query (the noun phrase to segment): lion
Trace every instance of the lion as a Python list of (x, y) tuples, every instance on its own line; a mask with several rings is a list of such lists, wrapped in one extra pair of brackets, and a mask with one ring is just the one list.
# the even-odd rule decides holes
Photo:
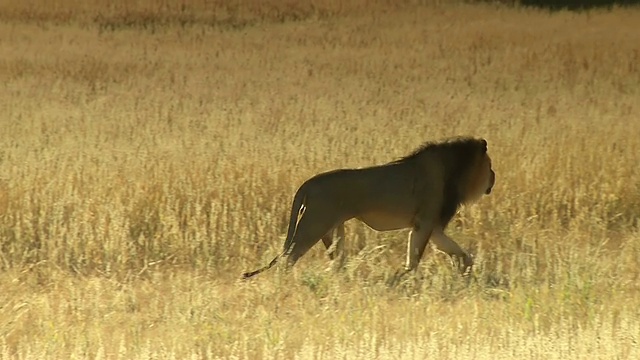
[(457, 243), (445, 234), (444, 230), (461, 205), (479, 200), (484, 195), (489, 195), (496, 182), (486, 139), (469, 137), (454, 137), (438, 142), (427, 142), (408, 155), (386, 164), (356, 169), (340, 169), (321, 173), (305, 181), (298, 189), (294, 197), (291, 209), (287, 235), (282, 251), (267, 265), (254, 271), (244, 273), (242, 278), (247, 279), (274, 266), (281, 257), (286, 257), (289, 268), (321, 239), (329, 254), (329, 258), (334, 259), (335, 253), (341, 251), (344, 238), (344, 222), (355, 218), (377, 231), (386, 231), (410, 228), (404, 273), (416, 269), (428, 243), (432, 241), (437, 249), (449, 255), (462, 273), (469, 272), (474, 261)]

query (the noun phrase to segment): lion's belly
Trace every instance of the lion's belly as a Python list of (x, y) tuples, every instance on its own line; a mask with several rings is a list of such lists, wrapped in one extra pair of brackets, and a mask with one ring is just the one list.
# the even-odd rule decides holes
[(357, 217), (357, 219), (363, 222), (373, 229), (379, 231), (384, 231), (401, 229), (406, 228), (411, 226), (412, 217), (410, 214), (375, 212), (367, 212)]

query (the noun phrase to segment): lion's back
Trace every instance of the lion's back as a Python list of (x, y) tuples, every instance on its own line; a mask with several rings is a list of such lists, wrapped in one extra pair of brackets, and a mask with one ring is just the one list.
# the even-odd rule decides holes
[(414, 186), (415, 177), (404, 164), (390, 164), (357, 169), (339, 169), (317, 175), (305, 183), (307, 195), (312, 198), (342, 204), (343, 208), (358, 212), (382, 207), (387, 208), (395, 203), (399, 207), (405, 206), (412, 201), (412, 193)]

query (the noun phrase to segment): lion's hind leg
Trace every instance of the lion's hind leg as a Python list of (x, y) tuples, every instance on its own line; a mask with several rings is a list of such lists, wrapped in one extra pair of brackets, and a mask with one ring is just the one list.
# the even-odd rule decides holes
[(329, 258), (332, 262), (331, 266), (334, 271), (338, 271), (344, 267), (345, 256), (344, 251), (344, 240), (345, 234), (344, 223), (340, 223), (340, 224), (333, 228), (322, 237), (323, 244), (325, 245), (327, 254)]
[(337, 226), (333, 228), (322, 237), (323, 244), (325, 245), (329, 259), (334, 260), (343, 253), (344, 247), (344, 238), (345, 234), (344, 223), (342, 223)]
[(287, 252), (287, 261), (289, 266), (293, 266), (297, 261), (301, 257), (309, 251), (316, 243), (322, 239), (326, 247), (328, 242), (330, 247), (333, 245), (333, 240), (331, 235), (338, 222), (327, 219), (322, 219), (321, 215), (317, 216), (313, 216), (314, 210), (307, 209), (299, 221), (290, 247)]

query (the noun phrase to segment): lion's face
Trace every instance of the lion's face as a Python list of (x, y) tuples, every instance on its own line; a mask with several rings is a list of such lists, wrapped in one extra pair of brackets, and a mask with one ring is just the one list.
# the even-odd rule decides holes
[(495, 173), (492, 168), (491, 165), (491, 160), (490, 158), (487, 154), (486, 156), (488, 160), (488, 169), (489, 175), (487, 178), (485, 195), (489, 195), (491, 193), (492, 189), (495, 184)]
[(491, 194), (492, 189), (495, 184), (495, 173), (492, 168), (492, 162), (490, 157), (488, 154), (488, 142), (482, 138), (480, 142), (481, 146), (481, 163), (480, 167), (481, 179), (484, 179), (485, 189), (484, 194), (487, 195)]
[(466, 201), (474, 201), (478, 199), (483, 195), (487, 195), (491, 193), (495, 183), (495, 173), (492, 168), (492, 161), (486, 150), (486, 145), (484, 145), (475, 162), (472, 170), (470, 174), (470, 177), (467, 189), (467, 197)]

